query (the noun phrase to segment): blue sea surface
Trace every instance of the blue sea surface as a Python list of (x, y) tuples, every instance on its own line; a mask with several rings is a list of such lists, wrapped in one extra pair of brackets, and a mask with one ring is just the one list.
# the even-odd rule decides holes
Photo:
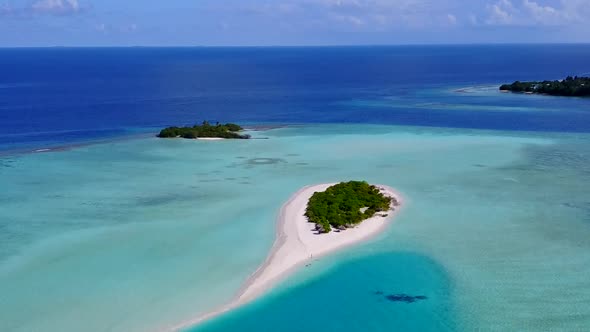
[[(253, 302), (187, 330), (202, 331), (536, 331), (586, 331), (590, 325), (590, 190), (590, 99), (499, 93), (498, 84), (520, 80), (554, 79), (590, 73), (590, 45), (477, 45), (301, 48), (104, 48), (0, 49), (0, 287), (0, 331), (133, 331), (162, 330), (191, 320), (230, 301), (265, 258), (275, 239), (275, 222), (280, 206), (305, 185), (356, 179), (393, 186), (405, 196), (405, 206), (390, 228), (372, 240), (313, 261)], [(215, 141), (165, 140), (153, 137), (162, 126), (194, 123), (204, 120), (244, 123), (255, 139)]]
[[(588, 132), (590, 128), (585, 100), (542, 97), (498, 96), (497, 85), (518, 80), (560, 79), (568, 75), (589, 74), (588, 57), (590, 45), (573, 45), (426, 46), (297, 48), (96, 48), (0, 49), (0, 149), (66, 144), (122, 135), (140, 130), (148, 132), (165, 125), (191, 124), (205, 119), (246, 123), (368, 123), (463, 128)], [(455, 94), (452, 90), (484, 85), (493, 87), (482, 95), (476, 90)]]

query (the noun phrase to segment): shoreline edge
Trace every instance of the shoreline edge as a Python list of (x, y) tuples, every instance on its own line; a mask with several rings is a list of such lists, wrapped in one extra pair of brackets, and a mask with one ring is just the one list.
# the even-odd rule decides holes
[(321, 192), (338, 183), (328, 183), (306, 186), (294, 193), (280, 209), (276, 225), (276, 237), (269, 254), (265, 260), (248, 278), (229, 302), (216, 309), (190, 320), (185, 321), (169, 328), (164, 331), (178, 331), (195, 326), (250, 302), (267, 292), (280, 281), (286, 278), (307, 262), (344, 248), (367, 240), (384, 231), (398, 213), (404, 204), (403, 196), (391, 187), (384, 185), (375, 185), (383, 194), (395, 198), (400, 204), (389, 209), (385, 218), (379, 212), (355, 227), (339, 232), (332, 232), (324, 234), (317, 234), (314, 230), (315, 224), (309, 222), (304, 214), (309, 200), (315, 192)]

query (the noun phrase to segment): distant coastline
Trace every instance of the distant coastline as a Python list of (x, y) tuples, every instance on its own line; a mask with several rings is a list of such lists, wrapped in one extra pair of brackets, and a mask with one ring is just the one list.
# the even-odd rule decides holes
[[(387, 215), (377, 214), (354, 227), (341, 232), (333, 232), (320, 234), (316, 231), (314, 223), (309, 222), (305, 214), (309, 200), (317, 192), (322, 192), (337, 183), (330, 183), (304, 187), (293, 195), (281, 208), (277, 222), (277, 236), (271, 251), (263, 264), (253, 273), (240, 290), (235, 298), (229, 303), (211, 312), (180, 324), (169, 329), (170, 332), (193, 326), (236, 308), (253, 300), (266, 292), (279, 281), (306, 264), (312, 264), (314, 260), (328, 254), (371, 238), (386, 229), (395, 215), (399, 212), (399, 205), (393, 206)], [(402, 196), (392, 188), (384, 185), (376, 185), (383, 194), (395, 199), (397, 203), (402, 203)]]
[(511, 92), (529, 94), (542, 94), (555, 96), (572, 97), (590, 97), (590, 77), (573, 77), (569, 76), (562, 80), (548, 81), (531, 81), (525, 82), (517, 81), (511, 84), (504, 84), (500, 86), (499, 90), (503, 92)]

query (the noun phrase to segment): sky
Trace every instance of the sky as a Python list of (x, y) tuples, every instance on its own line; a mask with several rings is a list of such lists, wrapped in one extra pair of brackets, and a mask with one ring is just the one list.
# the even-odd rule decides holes
[(0, 47), (75, 46), (261, 46), (421, 44), (548, 43), (590, 43), (590, 0), (180, 0), (0, 0)]

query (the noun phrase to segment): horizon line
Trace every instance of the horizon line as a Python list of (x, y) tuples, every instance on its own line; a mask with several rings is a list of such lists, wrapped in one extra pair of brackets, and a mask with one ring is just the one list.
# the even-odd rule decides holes
[(389, 44), (344, 44), (322, 45), (305, 44), (297, 45), (76, 45), (66, 46), (62, 45), (42, 46), (0, 46), (0, 49), (41, 49), (64, 48), (327, 48), (350, 47), (389, 47), (412, 46), (523, 46), (546, 45), (590, 45), (590, 42), (486, 42), (484, 43), (411, 43)]

